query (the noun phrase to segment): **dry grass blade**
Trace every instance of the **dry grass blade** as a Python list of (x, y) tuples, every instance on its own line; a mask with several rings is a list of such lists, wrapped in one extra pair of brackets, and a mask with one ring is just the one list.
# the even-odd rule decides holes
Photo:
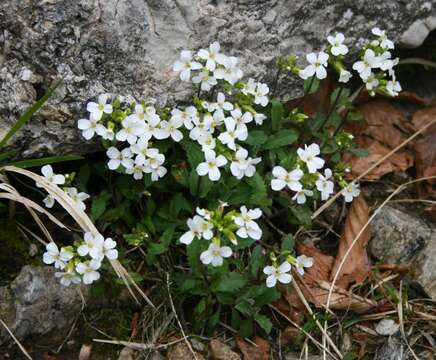
[(23, 354), (27, 359), (32, 360), (33, 360), (26, 350), (14, 335), (7, 325), (6, 324), (2, 319), (0, 319), (0, 323), (6, 330), (10, 335), (14, 341), (20, 349)]
[[(98, 233), (97, 229), (88, 216), (82, 209), (77, 206), (73, 199), (56, 185), (46, 180), (45, 178), (30, 171), (12, 166), (7, 166), (0, 168), (0, 171), (7, 171), (17, 173), (26, 176), (41, 185), (65, 210), (76, 222), (84, 232)], [(111, 260), (110, 262), (115, 272), (123, 281), (136, 301), (138, 302), (130, 286), (131, 283), (147, 303), (155, 309), (154, 305), (142, 290), (138, 286), (118, 260)], [(59, 223), (56, 219), (55, 224)], [(54, 218), (52, 215), (50, 219)], [(63, 224), (62, 227), (66, 227)], [(40, 207), (40, 209), (45, 210)]]

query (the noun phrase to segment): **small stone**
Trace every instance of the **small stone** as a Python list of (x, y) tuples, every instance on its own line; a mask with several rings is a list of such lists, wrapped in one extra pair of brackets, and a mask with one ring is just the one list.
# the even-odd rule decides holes
[[(169, 360), (193, 360), (195, 359), (192, 353), (184, 341), (182, 341), (177, 344), (171, 348), (167, 355), (166, 359)], [(203, 356), (199, 353), (195, 352), (195, 353), (197, 360), (205, 360)]]
[(213, 339), (210, 343), (210, 347), (212, 355), (213, 358), (217, 360), (239, 360), (241, 359), (240, 355), (231, 350), (230, 346), (219, 341), (220, 340)]
[(375, 329), (376, 331), (379, 335), (388, 336), (395, 334), (398, 330), (399, 328), (399, 324), (397, 324), (394, 320), (390, 319), (382, 319), (377, 325)]
[(121, 351), (119, 355), (118, 360), (135, 360), (136, 358), (137, 351), (136, 351), (133, 349), (126, 347), (124, 347)]
[(273, 23), (275, 20), (277, 16), (276, 10), (272, 9), (268, 11), (263, 18), (264, 23), (269, 25)]
[(32, 78), (33, 72), (30, 70), (26, 68), (25, 68), (21, 71), (20, 75), (20, 79), (23, 81), (28, 81)]
[(205, 344), (197, 339), (196, 338), (192, 338), (190, 341), (192, 346), (194, 350), (199, 352), (201, 353), (205, 352), (206, 348)]

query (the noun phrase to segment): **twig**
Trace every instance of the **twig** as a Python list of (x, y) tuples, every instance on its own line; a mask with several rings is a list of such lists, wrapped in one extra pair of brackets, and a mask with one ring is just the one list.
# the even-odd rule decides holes
[(167, 273), (167, 290), (169, 295), (170, 305), (175, 317), (180, 329), (185, 342), (188, 347), (188, 348), (193, 355), (195, 360), (199, 360), (198, 359), (195, 352), (192, 347), (186, 335), (182, 325), (177, 314), (172, 298), (170, 288), (169, 277), (170, 279), (169, 273)]
[(397, 308), (400, 326), (400, 331), (402, 335), (403, 339), (407, 346), (409, 350), (415, 359), (415, 360), (419, 360), (419, 359), (411, 347), (408, 341), (405, 333), (403, 315), (403, 307), (402, 288), (402, 281), (400, 282), (399, 299), (400, 297)]
[(399, 65), (408, 64), (417, 64), (430, 67), (436, 68), (436, 63), (426, 59), (414, 57), (415, 58), (409, 58), (399, 61)]
[(0, 321), (0, 322), (10, 335), (14, 341), (28, 360), (33, 360), (26, 350), (14, 335), (7, 325), (6, 324), (1, 318)]

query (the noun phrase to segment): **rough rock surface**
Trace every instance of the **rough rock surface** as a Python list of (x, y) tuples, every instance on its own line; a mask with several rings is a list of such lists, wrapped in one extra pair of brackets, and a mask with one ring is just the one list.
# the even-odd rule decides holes
[[(241, 58), (247, 75), (253, 75), (270, 82), (276, 72), (275, 60), (278, 55), (296, 54), (300, 55), (325, 44), (325, 35), (335, 31), (343, 31), (347, 36), (347, 44), (360, 44), (373, 26), (383, 27), (396, 42), (414, 24), (424, 22), (427, 29), (433, 25), (432, 18), (436, 13), (435, 0), (396, 1), (374, 0), (370, 4), (365, 0), (346, 0), (337, 2), (321, 0), (146, 0), (1, 0), (0, 5), (0, 137), (20, 114), (44, 91), (55, 78), (64, 77), (65, 83), (48, 105), (14, 140), (14, 145), (23, 150), (22, 156), (91, 151), (92, 144), (85, 144), (75, 127), (76, 120), (83, 114), (84, 102), (103, 92), (132, 95), (141, 98), (153, 97), (163, 102), (185, 98), (188, 92), (171, 74), (171, 65), (182, 48), (201, 48), (217, 39), (226, 51)], [(285, 95), (291, 97), (300, 92), (298, 82), (286, 81)], [(422, 38), (410, 40), (413, 28), (403, 39), (409, 47)]]
[[(44, 341), (48, 341), (52, 344), (63, 341), (82, 307), (82, 298), (77, 288), (66, 288), (59, 283), (58, 279), (54, 277), (54, 268), (48, 267), (25, 266), (10, 286), (0, 287), (0, 317), (19, 340), (38, 338), (38, 345), (44, 345)], [(3, 327), (0, 327), (0, 345), (10, 342), (11, 338)], [(83, 288), (83, 293), (86, 298), (88, 292)]]
[(436, 229), (428, 224), (422, 219), (398, 209), (386, 205), (375, 217), (371, 224), (372, 238), (370, 244), (370, 250), (372, 255), (376, 258), (389, 263), (408, 264), (412, 265), (412, 276), (422, 287), (431, 298), (436, 299), (436, 263), (434, 260), (436, 256)]

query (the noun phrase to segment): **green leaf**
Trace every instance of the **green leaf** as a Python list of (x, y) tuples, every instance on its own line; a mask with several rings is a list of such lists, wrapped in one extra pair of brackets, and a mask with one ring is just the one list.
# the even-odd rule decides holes
[(238, 290), (244, 287), (248, 280), (244, 278), (244, 276), (238, 273), (234, 272), (229, 272), (222, 276), (218, 283), (214, 285), (216, 285), (213, 289), (214, 292), (230, 292)]
[(288, 252), (292, 252), (294, 248), (294, 240), (292, 234), (288, 234), (282, 238), (281, 250), (282, 252), (286, 251)]
[(52, 95), (54, 92), (62, 82), (60, 79), (53, 87), (47, 91), (45, 95), (36, 102), (18, 119), (14, 125), (6, 134), (0, 142), (0, 148), (4, 146), (15, 133), (36, 113)]
[(255, 320), (258, 325), (268, 334), (271, 332), (272, 328), (272, 323), (267, 316), (260, 314), (256, 314), (254, 317)]
[(274, 134), (269, 136), (268, 140), (265, 144), (263, 148), (266, 150), (269, 150), (274, 149), (294, 143), (298, 138), (299, 134), (296, 130), (288, 129), (283, 129), (285, 130), (281, 130)]
[(70, 161), (81, 160), (84, 158), (83, 157), (76, 155), (66, 155), (66, 156), (44, 157), (46, 158), (35, 159), (23, 160), (10, 163), (7, 165), (11, 165), (22, 168), (28, 168), (46, 165), (46, 164), (50, 164)]
[(252, 336), (253, 332), (253, 320), (250, 318), (249, 318), (241, 321), (239, 328), (239, 334), (243, 337), (244, 337), (248, 338)]
[(183, 195), (182, 193), (177, 193), (171, 200), (169, 205), (170, 215), (174, 218), (178, 218), (179, 214), (181, 210), (185, 210), (190, 213), (192, 213), (192, 207), (190, 203), (186, 199)]
[(281, 295), (280, 291), (279, 291), (275, 288), (268, 288), (264, 286), (263, 285), (263, 290), (261, 294), (255, 297), (256, 305), (260, 307), (274, 302), (280, 299)]
[(235, 308), (242, 314), (246, 316), (251, 316), (254, 314), (255, 310), (252, 305), (249, 301), (244, 300), (235, 305)]
[(360, 157), (366, 157), (370, 154), (369, 153), (368, 149), (358, 148), (351, 148), (347, 150), (354, 155)]
[(304, 85), (303, 85), (305, 93), (307, 94), (311, 94), (316, 92), (318, 90), (320, 83), (320, 81), (315, 77), (317, 76), (313, 76), (305, 80), (304, 81)]
[(206, 197), (209, 192), (212, 188), (214, 184), (208, 177), (204, 176), (199, 178), (199, 188), (198, 195), (201, 199), (202, 198)]
[(257, 278), (259, 270), (262, 266), (263, 262), (264, 262), (263, 251), (262, 247), (258, 244), (253, 250), (250, 257), (250, 266), (249, 264), (250, 269), (250, 273), (253, 278)]
[(199, 177), (195, 170), (192, 170), (190, 174), (189, 175), (189, 187), (191, 195), (196, 196), (198, 191), (198, 187)]
[(312, 220), (311, 219), (312, 212), (311, 211), (307, 206), (297, 205), (293, 206), (292, 204), (289, 208), (292, 214), (296, 219), (298, 221), (293, 221), (293, 223), (303, 225), (310, 225)]
[(7, 152), (0, 153), (0, 161), (2, 161), (8, 158), (12, 157), (17, 154), (18, 151), (16, 150), (11, 150), (9, 151), (5, 151)]
[(183, 139), (180, 143), (185, 151), (186, 153), (187, 158), (190, 165), (193, 170), (196, 168), (199, 163), (204, 161), (204, 157), (203, 152), (202, 152), (200, 147), (192, 141), (187, 139)]
[(93, 197), (93, 199), (91, 207), (91, 216), (94, 221), (95, 221), (102, 216), (106, 209), (108, 204), (108, 200), (110, 199), (111, 195), (107, 192), (103, 192), (97, 196)]
[(260, 130), (252, 130), (254, 131), (250, 131), (248, 136), (244, 143), (248, 143), (246, 144), (253, 146), (258, 145), (262, 145), (268, 140), (268, 136), (267, 135), (264, 131)]
[(281, 102), (276, 100), (272, 100), (271, 103), (271, 115), (272, 129), (274, 132), (280, 129), (283, 116), (284, 116), (284, 108)]
[(158, 243), (151, 243), (148, 245), (147, 252), (146, 260), (148, 264), (152, 264), (155, 260), (156, 255), (160, 255), (166, 253), (168, 250), (174, 235), (175, 228), (176, 227), (172, 226), (165, 230), (164, 232), (160, 238), (160, 242)]

